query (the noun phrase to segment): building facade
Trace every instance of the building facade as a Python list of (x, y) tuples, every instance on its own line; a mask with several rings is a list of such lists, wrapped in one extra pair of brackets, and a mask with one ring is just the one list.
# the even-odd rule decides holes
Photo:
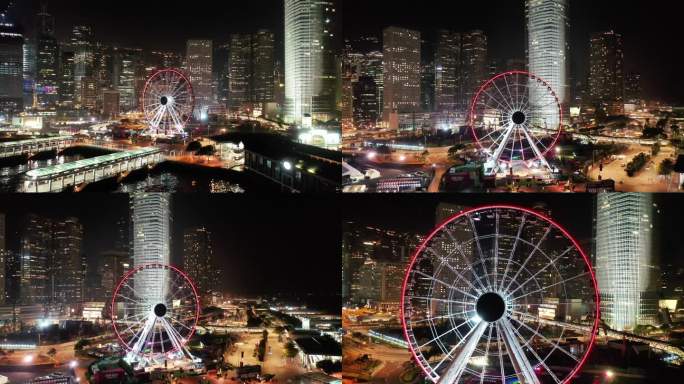
[(18, 114), (23, 110), (23, 58), (24, 60), (23, 50), (24, 38), (21, 29), (9, 21), (2, 15), (0, 18), (0, 115), (12, 116)]
[(285, 0), (285, 120), (296, 125), (309, 125), (311, 120), (329, 121), (336, 116), (337, 77), (337, 57), (340, 35), (337, 31), (340, 27), (339, 11), (335, 0)]
[(639, 325), (653, 324), (657, 308), (657, 298), (654, 294), (656, 281), (652, 243), (654, 221), (657, 210), (654, 206), (651, 195), (638, 193), (603, 193), (597, 195), (596, 228), (596, 244), (595, 267), (599, 291), (601, 295), (601, 305), (602, 319), (612, 328), (619, 331), (632, 330)]
[[(135, 268), (148, 264), (170, 264), (171, 223), (172, 219), (170, 209), (171, 195), (163, 193), (138, 193), (131, 196), (133, 235), (133, 264)], [(163, 283), (166, 279), (165, 272), (161, 270), (146, 270), (137, 274), (134, 283), (134, 289), (138, 292), (144, 292), (145, 297), (141, 298), (147, 303), (153, 303), (161, 298), (164, 291)]]
[(206, 119), (209, 107), (214, 103), (213, 90), (212, 58), (213, 54), (213, 42), (210, 40), (188, 40), (186, 47), (187, 72), (195, 94), (196, 116), (202, 119)]
[(391, 116), (401, 113), (419, 112), (421, 103), (420, 99), (421, 93), (421, 37), (420, 32), (396, 27), (388, 27), (383, 32), (383, 114), (382, 118), (385, 123), (389, 123), (391, 128), (397, 128), (395, 123), (392, 127)]
[(596, 107), (604, 110), (607, 115), (622, 115), (624, 111), (625, 80), (622, 36), (612, 31), (592, 34), (590, 48), (589, 79), (589, 92), (591, 101)]
[[(526, 17), (528, 66), (529, 72), (541, 78), (548, 83), (556, 94), (561, 104), (568, 103), (569, 83), (569, 0), (526, 0)], [(529, 100), (539, 100), (539, 102), (533, 103), (532, 108), (554, 108), (552, 98), (545, 89), (530, 88)], [(548, 115), (553, 117), (556, 113), (549, 109)], [(547, 122), (552, 126), (559, 122)]]

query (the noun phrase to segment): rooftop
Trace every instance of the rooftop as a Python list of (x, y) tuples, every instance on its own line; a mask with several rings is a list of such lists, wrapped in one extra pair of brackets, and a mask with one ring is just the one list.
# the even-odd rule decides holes
[(310, 355), (335, 356), (342, 356), (342, 351), (341, 344), (334, 340), (332, 337), (326, 335), (324, 336), (305, 337), (294, 339), (297, 345), (305, 354)]
[(226, 142), (238, 143), (243, 142), (246, 150), (262, 155), (277, 161), (289, 161), (294, 165), (301, 163), (303, 169), (315, 169), (316, 174), (326, 179), (337, 181), (341, 179), (341, 171), (342, 156), (341, 152), (332, 151), (314, 146), (294, 142), (289, 138), (278, 134), (233, 132), (226, 134), (212, 137), (212, 139), (219, 143)]
[(152, 154), (161, 152), (160, 149), (153, 147), (146, 147), (128, 151), (118, 152), (105, 155), (47, 167), (32, 170), (27, 172), (26, 176), (30, 178), (40, 178), (52, 176), (58, 174), (64, 173), (103, 164), (110, 162), (115, 162), (123, 160)]
[(39, 138), (10, 141), (0, 142), (0, 148), (12, 147), (16, 146), (36, 144), (44, 142), (50, 142), (56, 140), (61, 140), (74, 139), (73, 136), (55, 136), (53, 137), (45, 137)]

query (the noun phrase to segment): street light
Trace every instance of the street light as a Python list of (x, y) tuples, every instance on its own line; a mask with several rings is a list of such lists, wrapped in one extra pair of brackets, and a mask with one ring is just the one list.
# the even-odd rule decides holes
[(292, 164), (288, 161), (284, 161), (283, 164), (283, 168), (284, 166), (285, 170), (290, 171), (292, 168)]
[(23, 361), (25, 364), (29, 364), (33, 362), (34, 358), (35, 357), (32, 354), (24, 356)]
[(72, 369), (76, 368), (78, 364), (76, 360), (72, 360), (71, 362), (70, 360), (69, 367)]

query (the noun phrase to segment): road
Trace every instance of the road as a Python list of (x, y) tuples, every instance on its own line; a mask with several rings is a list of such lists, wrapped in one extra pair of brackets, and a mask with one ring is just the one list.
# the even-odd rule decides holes
[(225, 361), (235, 366), (239, 366), (241, 361), (245, 365), (262, 365), (262, 374), (274, 374), (278, 380), (283, 381), (293, 378), (307, 371), (301, 364), (297, 358), (288, 358), (285, 347), (287, 341), (284, 336), (281, 343), (278, 340), (278, 336), (274, 330), (270, 328), (266, 348), (265, 362), (259, 362), (255, 352), (258, 344), (262, 337), (262, 334), (242, 333), (240, 341), (229, 351), (224, 356)]
[(650, 192), (654, 193), (663, 192), (674, 192), (679, 189), (675, 181), (679, 178), (673, 177), (668, 179), (657, 175), (658, 166), (664, 159), (669, 158), (675, 161), (675, 150), (671, 147), (662, 147), (660, 152), (640, 171), (633, 177), (628, 177), (622, 164), (627, 164), (637, 155), (642, 152), (650, 155), (650, 148), (639, 146), (630, 146), (627, 151), (621, 154), (625, 156), (624, 160), (619, 159), (604, 164), (602, 173), (596, 164), (589, 173), (589, 177), (593, 180), (599, 180), (599, 174), (603, 180), (610, 179), (615, 180), (616, 184), (616, 190), (623, 192)]

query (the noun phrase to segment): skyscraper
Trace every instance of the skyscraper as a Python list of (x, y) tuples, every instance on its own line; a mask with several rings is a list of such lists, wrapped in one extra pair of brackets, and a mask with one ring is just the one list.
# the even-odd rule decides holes
[(212, 67), (213, 44), (211, 40), (187, 40), (186, 49), (187, 71), (189, 75), (189, 79), (193, 86), (193, 90), (195, 95), (196, 111), (197, 117), (205, 119), (208, 112), (208, 108), (214, 101), (212, 83), (213, 82)]
[(354, 125), (363, 129), (374, 128), (377, 122), (379, 116), (378, 93), (378, 88), (372, 76), (362, 75), (358, 79), (353, 85), (353, 113)]
[(73, 51), (64, 47), (60, 51), (59, 87), (60, 91), (59, 96), (59, 102), (61, 106), (69, 107), (74, 106), (76, 89), (75, 86), (75, 77), (74, 73), (75, 63), (75, 55)]
[[(526, 7), (527, 47), (529, 71), (533, 74), (541, 78), (548, 83), (556, 94), (561, 104), (565, 104), (568, 100), (569, 86), (569, 19), (568, 0), (526, 0)], [(532, 108), (549, 108), (548, 116), (553, 116), (554, 101), (551, 95), (544, 90), (537, 88), (531, 88), (529, 99), (533, 100)], [(556, 126), (559, 122), (547, 122), (549, 126)]]
[(438, 39), (435, 54), (435, 73), (434, 77), (435, 97), (435, 109), (439, 112), (454, 112), (457, 108), (457, 98), (460, 72), (461, 50), (461, 37), (459, 33), (455, 33), (447, 30), (440, 30), (438, 33)]
[(218, 267), (215, 261), (211, 239), (211, 232), (204, 227), (193, 227), (185, 230), (183, 240), (183, 260), (184, 270), (194, 282), (199, 294), (203, 301), (210, 302), (212, 294), (218, 291)]
[[(135, 268), (148, 264), (170, 264), (171, 220), (170, 203), (171, 195), (163, 193), (138, 193), (131, 196), (133, 232), (133, 263)], [(150, 304), (161, 297), (166, 287), (162, 286), (165, 279), (164, 272), (160, 270), (145, 270), (137, 274), (134, 287), (137, 292), (144, 293), (144, 300)]]
[(48, 304), (50, 299), (50, 272), (52, 251), (52, 221), (53, 220), (33, 214), (29, 214), (26, 218), (24, 223), (20, 241), (21, 240), (18, 270), (20, 290), (20, 296), (22, 304)]
[(23, 109), (23, 48), (24, 38), (21, 29), (12, 23), (2, 14), (0, 17), (0, 115), (7, 115), (11, 116), (20, 113)]
[[(383, 71), (384, 79), (383, 84), (384, 88), (383, 103), (383, 121), (390, 122), (390, 116), (394, 113), (403, 113), (418, 112), (420, 108), (420, 97), (421, 41), (420, 32), (396, 27), (388, 27), (383, 32)], [(399, 127), (395, 124), (393, 128)]]
[(55, 36), (55, 22), (53, 17), (47, 11), (47, 7), (43, 6), (42, 10), (38, 15), (38, 25), (36, 41), (36, 81), (35, 90), (37, 98), (37, 106), (44, 109), (56, 106), (59, 96), (58, 88), (59, 80), (58, 76), (59, 64), (59, 46)]
[(652, 233), (656, 212), (651, 195), (639, 193), (605, 193), (597, 195), (596, 250), (595, 267), (599, 291), (601, 295), (601, 305), (602, 319), (612, 328), (618, 330), (632, 330), (639, 325), (652, 324), (657, 310), (657, 298), (654, 294), (654, 288), (657, 281), (653, 264)]
[(77, 106), (82, 107), (84, 103), (83, 98), (85, 94), (84, 90), (83, 79), (87, 77), (92, 76), (93, 72), (94, 55), (93, 48), (93, 38), (92, 29), (88, 26), (78, 25), (73, 27), (70, 44), (74, 52), (74, 86), (76, 99), (75, 100)]
[(8, 255), (6, 252), (6, 217), (4, 213), (0, 213), (0, 305), (6, 304), (7, 296), (7, 292), (6, 288), (7, 280), (7, 268)]
[(625, 78), (625, 103), (640, 104), (643, 99), (643, 91), (641, 83), (641, 74), (634, 72), (629, 72)]
[(340, 24), (338, 8), (335, 0), (285, 0), (285, 113), (286, 121), (299, 125), (310, 118), (315, 120), (328, 121), (335, 117), (337, 88), (337, 77), (336, 56), (338, 52), (340, 35), (338, 31)]
[(250, 99), (252, 79), (252, 38), (251, 34), (231, 34), (230, 39), (229, 74), (229, 107), (234, 111), (238, 111), (249, 103)]
[(128, 48), (120, 48), (116, 47), (113, 52), (113, 84), (120, 96), (120, 109), (125, 112), (139, 109), (137, 86), (137, 79), (141, 69), (142, 63), (142, 52), (140, 49)]
[(461, 82), (460, 99), (461, 109), (466, 110), (469, 108), (475, 94), (487, 79), (488, 71), (488, 46), (487, 37), (482, 30), (474, 30), (462, 34), (461, 49)]
[(596, 33), (591, 37), (590, 50), (589, 83), (589, 91), (592, 102), (597, 106), (605, 111), (609, 115), (621, 115), (624, 111), (624, 66), (622, 42), (622, 36), (612, 31), (607, 32)]
[(82, 252), (83, 230), (82, 225), (77, 218), (68, 218), (61, 220), (55, 220), (52, 229), (52, 246), (51, 277), (52, 295), (51, 302), (66, 305), (78, 305), (82, 303), (84, 298), (85, 261)]
[(252, 77), (252, 101), (258, 105), (274, 101), (274, 94), (275, 86), (274, 82), (275, 70), (275, 37), (273, 33), (263, 29), (256, 32), (252, 39), (253, 48), (252, 51), (252, 66), (253, 70)]

